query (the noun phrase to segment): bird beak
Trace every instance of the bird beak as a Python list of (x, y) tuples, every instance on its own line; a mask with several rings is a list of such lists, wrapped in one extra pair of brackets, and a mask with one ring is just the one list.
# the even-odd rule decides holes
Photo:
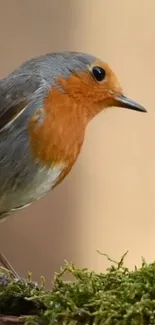
[(121, 107), (129, 109), (138, 111), (143, 112), (147, 112), (147, 110), (139, 104), (132, 100), (128, 98), (121, 94), (116, 94), (118, 95), (115, 95), (114, 100), (115, 102), (115, 106)]

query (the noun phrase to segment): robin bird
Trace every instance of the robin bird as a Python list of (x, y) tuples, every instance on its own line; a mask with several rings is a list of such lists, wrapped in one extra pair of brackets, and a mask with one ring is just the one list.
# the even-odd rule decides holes
[(41, 198), (62, 181), (69, 172), (74, 164), (81, 150), (85, 135), (86, 128), (89, 122), (100, 112), (108, 107), (116, 106), (143, 112), (147, 111), (137, 103), (124, 96), (122, 89), (116, 76), (109, 66), (104, 62), (93, 56), (85, 53), (71, 52), (62, 52), (43, 55), (29, 60), (24, 63), (18, 68), (7, 76), (0, 80), (0, 218), (1, 220), (12, 212), (27, 206), (33, 202)]

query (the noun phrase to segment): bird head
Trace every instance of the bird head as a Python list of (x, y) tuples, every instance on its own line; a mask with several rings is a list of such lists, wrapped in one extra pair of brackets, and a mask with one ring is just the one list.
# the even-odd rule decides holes
[[(61, 64), (63, 72), (57, 79), (63, 90), (66, 93), (70, 96), (79, 104), (77, 107), (83, 107), (88, 121), (98, 113), (106, 108), (114, 106), (134, 110), (141, 112), (147, 112), (146, 109), (136, 102), (125, 96), (118, 80), (115, 74), (112, 70), (108, 64), (98, 59), (93, 56), (87, 54), (74, 52), (70, 52), (56, 58), (61, 60)], [(60, 67), (60, 63), (56, 65)]]
[(43, 121), (38, 125), (38, 117), (32, 119), (30, 128), (32, 143), (36, 156), (47, 165), (61, 161), (66, 163), (68, 168), (64, 175), (66, 175), (76, 160), (80, 152), (84, 140), (86, 128), (90, 120), (107, 107), (117, 106), (139, 111), (146, 112), (145, 108), (128, 98), (124, 96), (123, 91), (116, 76), (107, 63), (100, 60), (93, 56), (87, 54), (74, 52), (62, 52), (58, 53), (48, 54), (30, 63), (29, 67), (34, 64), (35, 70), (41, 74), (51, 87), (49, 87), (47, 96), (44, 99)]

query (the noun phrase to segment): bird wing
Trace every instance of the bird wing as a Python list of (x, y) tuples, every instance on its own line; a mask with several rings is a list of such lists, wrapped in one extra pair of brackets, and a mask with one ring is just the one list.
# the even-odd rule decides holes
[(32, 75), (33, 74), (25, 75), (22, 74), (18, 75), (11, 75), (6, 78), (2, 79), (0, 82), (0, 132), (10, 125), (16, 119), (22, 114), (25, 110), (26, 109), (31, 97), (35, 94), (36, 91), (42, 87), (41, 77), (40, 76)]

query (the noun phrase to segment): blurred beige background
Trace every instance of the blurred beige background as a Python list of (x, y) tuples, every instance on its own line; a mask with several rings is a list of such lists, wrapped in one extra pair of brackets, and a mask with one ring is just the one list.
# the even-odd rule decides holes
[(64, 182), (42, 200), (15, 214), (4, 223), (0, 223), (0, 249), (7, 257), (18, 273), (25, 276), (30, 269), (36, 281), (42, 273), (50, 283), (54, 272), (58, 271), (64, 260), (72, 261), (79, 266), (92, 268), (98, 271), (104, 270), (109, 264), (96, 250), (108, 253), (113, 258), (118, 259), (125, 251), (130, 250), (125, 262), (131, 267), (135, 264), (139, 264), (143, 255), (149, 261), (155, 259), (155, 106), (154, 102), (155, 86), (155, 21), (154, 16), (155, 4), (154, 0), (63, 0), (29, 0), (25, 1), (17, 0), (0, 0), (0, 77), (4, 76), (25, 60), (33, 56), (48, 52), (63, 50), (75, 50), (88, 52), (97, 56), (108, 62), (117, 74), (126, 94), (146, 107), (149, 114), (143, 114), (118, 108), (110, 109), (96, 118), (89, 126), (82, 153), (76, 165)]

